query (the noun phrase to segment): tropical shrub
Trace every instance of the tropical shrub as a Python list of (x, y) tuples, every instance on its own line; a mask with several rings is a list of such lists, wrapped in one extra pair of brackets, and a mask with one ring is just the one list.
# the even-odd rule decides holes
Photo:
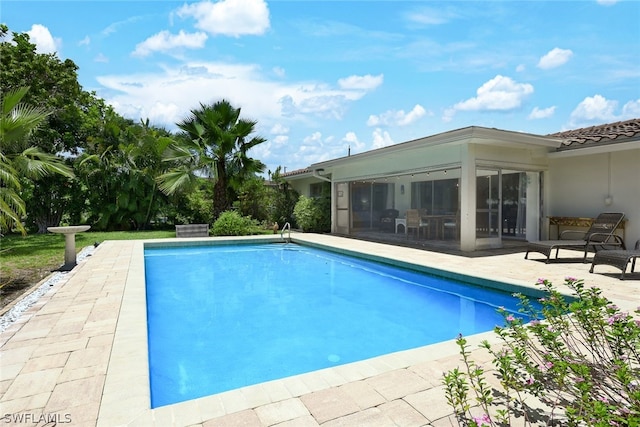
[[(500, 309), (505, 319), (505, 326), (494, 328), (502, 344), (496, 349), (485, 340), (480, 346), (488, 351), (493, 358), (501, 390), (492, 390), (485, 377), (485, 370), (470, 358), (469, 347), (466, 340), (460, 335), (457, 340), (464, 364), (463, 371), (457, 368), (445, 374), (443, 380), (449, 405), (453, 407), (460, 424), (471, 426), (513, 425), (520, 416), (522, 425), (640, 426), (640, 319), (622, 311), (603, 296), (598, 288), (585, 288), (582, 281), (567, 277), (564, 282), (573, 292), (575, 299), (569, 300), (558, 292), (549, 281), (541, 279), (537, 283), (543, 287), (547, 295), (540, 300), (542, 309), (536, 309), (527, 297), (516, 294), (520, 301), (521, 312), (533, 319), (529, 323)], [(640, 307), (634, 314), (640, 315)]]
[(226, 211), (221, 213), (217, 220), (213, 223), (212, 232), (214, 236), (239, 236), (255, 234), (259, 227), (257, 223), (249, 217), (243, 217), (238, 212), (232, 211)]
[(330, 211), (330, 203), (324, 197), (316, 198), (311, 198), (301, 195), (294, 208), (293, 215), (298, 226), (305, 232), (326, 232), (330, 231), (331, 224)]

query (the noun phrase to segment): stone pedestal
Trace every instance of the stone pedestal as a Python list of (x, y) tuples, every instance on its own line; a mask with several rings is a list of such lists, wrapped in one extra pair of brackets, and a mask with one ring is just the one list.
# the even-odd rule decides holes
[(90, 229), (90, 225), (80, 225), (78, 226), (48, 227), (47, 229), (49, 232), (63, 234), (65, 237), (65, 264), (59, 269), (62, 271), (69, 271), (77, 265), (75, 245), (75, 234), (79, 232), (83, 232)]

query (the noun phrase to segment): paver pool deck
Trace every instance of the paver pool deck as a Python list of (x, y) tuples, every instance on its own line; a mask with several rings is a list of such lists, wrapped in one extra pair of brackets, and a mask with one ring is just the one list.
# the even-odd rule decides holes
[[(457, 346), (450, 341), (247, 387), (150, 410), (143, 255), (143, 241), (106, 241), (101, 244), (90, 257), (65, 276), (0, 335), (0, 422), (4, 425), (44, 425), (44, 419), (57, 421), (59, 426), (274, 426), (449, 426), (457, 424), (446, 401), (442, 381), (443, 373), (461, 364)], [(589, 265), (578, 262), (545, 264), (536, 260), (524, 260), (524, 253), (471, 258), (332, 236), (294, 233), (291, 238), (297, 241), (342, 248), (415, 264), (533, 288), (538, 278), (545, 278), (560, 286), (567, 276), (584, 279), (586, 285), (601, 287), (605, 296), (625, 311), (633, 312), (640, 304), (640, 282), (636, 273), (623, 281), (618, 280), (619, 269), (600, 265), (594, 274), (588, 273)], [(468, 338), (472, 347), (483, 339), (496, 339), (490, 332)], [(472, 356), (481, 363), (488, 363), (490, 357), (475, 349)], [(575, 256), (576, 252), (560, 251), (561, 255)], [(192, 242), (197, 239), (172, 239)]]

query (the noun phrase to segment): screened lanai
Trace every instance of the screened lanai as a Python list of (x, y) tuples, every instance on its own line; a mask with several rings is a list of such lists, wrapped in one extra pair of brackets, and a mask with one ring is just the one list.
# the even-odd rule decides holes
[(543, 190), (542, 173), (546, 167), (546, 150), (558, 142), (546, 138), (513, 132), (471, 127), (312, 165), (303, 173), (289, 179), (293, 186), (304, 194), (306, 186), (320, 180), (330, 182), (332, 202), (332, 232), (357, 237), (373, 233), (396, 240), (403, 237), (406, 241), (447, 243), (465, 251), (502, 246), (503, 239), (538, 239), (542, 221), (540, 214)]

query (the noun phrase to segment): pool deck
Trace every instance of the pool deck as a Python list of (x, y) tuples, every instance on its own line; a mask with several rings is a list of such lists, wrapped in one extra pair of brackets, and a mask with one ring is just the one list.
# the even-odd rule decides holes
[[(43, 419), (58, 420), (58, 425), (83, 426), (318, 426), (451, 426), (457, 424), (446, 401), (441, 379), (444, 372), (461, 365), (457, 347), (453, 341), (432, 345), (256, 385), (151, 410), (148, 383), (143, 253), (143, 241), (107, 241), (56, 284), (0, 336), (0, 421), (5, 425), (44, 425)], [(634, 311), (640, 304), (640, 278), (637, 272), (623, 281), (618, 280), (619, 270), (605, 265), (597, 266), (594, 275), (588, 272), (590, 265), (577, 262), (544, 264), (541, 254), (530, 254), (531, 260), (524, 260), (524, 253), (470, 258), (326, 235), (292, 233), (292, 239), (307, 243), (332, 246), (444, 270), (532, 288), (538, 278), (545, 278), (560, 286), (567, 276), (584, 279), (586, 285), (600, 287), (605, 296), (625, 311)], [(468, 338), (472, 347), (482, 339), (496, 340), (491, 332)], [(480, 350), (473, 350), (473, 357), (480, 363), (488, 363), (491, 359)], [(561, 251), (561, 256), (577, 257), (574, 251)], [(171, 239), (191, 242), (197, 239)]]

